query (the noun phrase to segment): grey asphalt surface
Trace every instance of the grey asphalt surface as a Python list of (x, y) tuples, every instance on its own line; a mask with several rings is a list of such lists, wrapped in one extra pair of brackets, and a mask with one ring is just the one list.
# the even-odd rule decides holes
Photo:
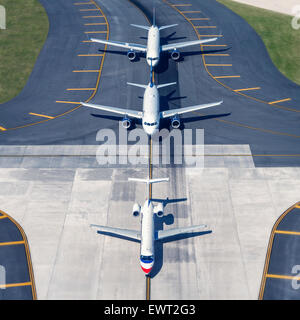
[[(220, 34), (224, 35), (214, 44), (226, 44), (228, 47), (204, 47), (206, 53), (225, 53), (231, 56), (205, 56), (206, 64), (232, 64), (232, 67), (206, 67), (214, 76), (227, 75), (240, 75), (240, 78), (218, 79), (233, 89), (260, 87), (262, 89), (244, 92), (249, 96), (267, 101), (272, 101), (290, 98), (291, 101), (280, 103), (280, 106), (293, 109), (293, 111), (253, 100), (227, 89), (211, 77), (205, 69), (199, 47), (185, 48), (182, 60), (178, 63), (163, 57), (155, 75), (157, 83), (179, 81), (176, 88), (166, 88), (161, 90), (162, 100), (162, 109), (187, 106), (193, 104), (224, 100), (224, 105), (201, 112), (202, 116), (194, 114), (186, 117), (185, 128), (205, 128), (205, 144), (249, 144), (254, 155), (255, 166), (299, 166), (300, 157), (291, 155), (300, 155), (300, 115), (300, 87), (285, 78), (272, 63), (260, 38), (245, 21), (216, 1), (198, 1), (192, 0), (189, 7), (177, 7), (181, 10), (201, 10), (201, 13), (186, 14), (187, 17), (210, 17), (207, 21), (193, 20), (193, 24), (217, 26), (217, 29), (201, 29), (201, 34)], [(100, 22), (99, 18), (83, 19), (79, 6), (74, 6), (72, 1), (57, 1), (41, 0), (48, 14), (50, 22), (49, 36), (41, 52), (31, 76), (23, 91), (14, 99), (0, 106), (0, 125), (6, 128), (13, 128), (46, 119), (27, 114), (31, 112), (51, 116), (55, 116), (72, 109), (74, 105), (54, 103), (58, 100), (78, 101), (87, 99), (92, 92), (67, 92), (66, 88), (95, 87), (97, 73), (72, 73), (77, 69), (98, 69), (101, 61), (99, 57), (78, 57), (77, 54), (96, 53), (105, 47), (98, 44), (82, 43), (81, 40), (89, 40), (85, 30), (105, 30), (104, 26), (83, 26), (87, 22)], [(0, 144), (96, 144), (96, 132), (102, 128), (111, 128), (118, 131), (118, 123), (113, 116), (82, 107), (59, 118), (28, 127), (0, 132)], [(124, 54), (111, 52), (106, 54), (98, 91), (91, 102), (141, 110), (143, 90), (127, 86), (126, 81), (149, 83), (149, 69), (143, 57), (135, 62), (130, 62)], [(108, 19), (111, 39), (146, 43), (145, 31), (128, 26), (130, 23), (149, 24), (141, 10), (150, 18), (152, 17), (152, 3), (143, 0), (135, 1), (140, 5), (140, 10), (129, 1), (102, 0), (97, 1)], [(169, 42), (196, 39), (196, 34), (190, 23), (172, 7), (161, 1), (155, 1), (157, 9), (157, 25), (179, 23), (180, 26), (162, 31), (162, 37), (170, 36)], [(105, 38), (105, 34), (92, 35)], [(108, 47), (108, 50), (117, 51), (113, 47)], [(278, 156), (261, 157), (265, 154)]]
[[(16, 284), (30, 282), (30, 279), (26, 253), (24, 244), (18, 244), (14, 245), (0, 245), (0, 265), (5, 268), (5, 284)], [(0, 300), (33, 300), (32, 290), (31, 286), (25, 285), (27, 286), (23, 286), (9, 287), (4, 289), (0, 288)], [(15, 224), (7, 218), (3, 218), (5, 219), (0, 219), (0, 243), (4, 243), (18, 241), (23, 241), (23, 238), (19, 230)], [(3, 277), (0, 279), (3, 280)]]
[[(300, 249), (300, 239), (299, 235), (287, 234), (280, 234), (276, 233), (274, 238), (272, 248), (267, 274), (294, 277), (299, 277), (299, 268), (293, 273), (292, 271), (295, 266), (300, 265), (299, 251)], [(291, 279), (266, 278), (266, 282), (263, 297), (264, 300), (300, 300), (300, 294), (299, 281), (294, 281), (298, 287), (293, 288)], [(294, 232), (300, 232), (300, 208), (293, 208), (283, 219), (278, 226), (276, 230)]]

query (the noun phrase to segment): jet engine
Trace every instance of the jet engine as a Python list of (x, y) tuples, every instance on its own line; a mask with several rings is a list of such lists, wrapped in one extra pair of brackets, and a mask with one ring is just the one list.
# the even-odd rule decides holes
[(130, 128), (131, 124), (131, 120), (129, 118), (125, 117), (122, 119), (122, 126), (126, 129)]
[(177, 115), (173, 117), (171, 121), (171, 124), (172, 128), (177, 129), (180, 127), (180, 119), (178, 115)]
[(139, 204), (137, 203), (135, 203), (133, 207), (132, 213), (134, 217), (136, 217), (140, 215), (140, 212), (141, 208)]
[(179, 60), (180, 56), (180, 52), (176, 49), (174, 49), (171, 53), (171, 58), (175, 61)]
[(154, 212), (157, 216), (158, 217), (160, 218), (163, 217), (164, 211), (164, 207), (162, 203), (160, 203), (154, 207)]
[(127, 57), (128, 57), (130, 61), (132, 61), (136, 59), (136, 55), (135, 51), (131, 50), (129, 52), (128, 50)]

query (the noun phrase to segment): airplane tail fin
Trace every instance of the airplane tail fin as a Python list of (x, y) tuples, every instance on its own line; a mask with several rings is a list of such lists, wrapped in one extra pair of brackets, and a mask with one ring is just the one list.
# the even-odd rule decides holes
[(171, 24), (173, 25), (168, 25), (159, 27), (159, 31), (163, 30), (164, 29), (170, 28), (179, 25), (177, 24)]
[(170, 181), (169, 180), (169, 178), (165, 178), (151, 179), (148, 178), (148, 179), (131, 178), (130, 178), (128, 178), (128, 181), (132, 181), (146, 183), (147, 185), (155, 183), (164, 182)]
[(131, 26), (142, 29), (147, 30), (151, 29), (150, 28), (149, 26), (138, 25), (134, 24), (130, 24)]

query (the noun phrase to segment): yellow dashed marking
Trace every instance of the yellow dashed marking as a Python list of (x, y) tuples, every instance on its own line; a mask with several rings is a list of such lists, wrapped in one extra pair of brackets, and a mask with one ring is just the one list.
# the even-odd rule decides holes
[(227, 47), (227, 45), (223, 45), (219, 44), (220, 45), (214, 44), (215, 45), (209, 44), (205, 44), (207, 45), (203, 44), (202, 47)]
[(0, 243), (0, 246), (16, 245), (17, 245), (26, 243), (24, 242), (26, 241), (15, 241), (11, 242), (4, 242)]
[(86, 19), (87, 18), (94, 18), (105, 17), (101, 15), (102, 16), (98, 15), (96, 16), (85, 16), (81, 17)]
[(95, 8), (91, 9), (80, 9), (80, 11), (99, 11), (99, 9)]
[(6, 131), (6, 127), (5, 129), (4, 127), (0, 126), (0, 131)]
[(80, 73), (81, 72), (99, 72), (99, 70), (73, 70), (72, 72)]
[(220, 78), (238, 78), (241, 76), (237, 75), (234, 75), (230, 76), (215, 76), (213, 77), (217, 79)]
[(296, 235), (300, 235), (300, 232), (288, 231), (280, 230), (276, 230), (275, 233), (282, 234)]
[(0, 215), (0, 219), (3, 219), (8, 217), (5, 215), (1, 216)]
[(284, 99), (275, 101), (269, 102), (269, 104), (274, 104), (282, 102), (290, 101), (292, 99), (290, 98), (286, 98), (288, 99)]
[(65, 90), (69, 91), (85, 91), (96, 90), (96, 88), (69, 88)]
[(210, 18), (188, 18), (188, 20), (192, 21), (193, 20), (210, 20)]
[(26, 286), (30, 286), (33, 284), (30, 282), (25, 282), (23, 283), (16, 283), (8, 284), (0, 285), (0, 288), (9, 288), (13, 287)]
[(33, 113), (28, 113), (31, 115), (42, 117), (52, 119), (54, 119), (54, 117), (41, 114)]
[(253, 87), (255, 88), (250, 88), (236, 89), (232, 91), (237, 92), (248, 91), (251, 90), (249, 91), (254, 90), (258, 90), (262, 88), (259, 87)]
[(199, 29), (202, 28), (200, 29), (205, 28), (218, 28), (215, 26), (196, 26), (194, 27)]
[(275, 278), (279, 279), (294, 280), (292, 279), (296, 280), (300, 280), (300, 277), (293, 276), (281, 275), (270, 274), (266, 274), (266, 277), (269, 278)]
[(79, 102), (65, 101), (56, 101), (56, 103), (61, 103), (74, 104), (82, 104)]
[(87, 31), (83, 33), (88, 34), (96, 34), (103, 33), (107, 33), (107, 31)]
[(232, 64), (206, 64), (206, 66), (232, 66)]
[(181, 13), (201, 13), (201, 11), (181, 11)]
[(102, 22), (100, 23), (87, 23), (83, 25), (87, 25), (85, 26), (93, 25), (105, 25), (107, 24)]
[(203, 54), (206, 56), (229, 56), (229, 54)]
[(78, 54), (78, 56), (83, 57), (95, 57), (104, 56), (104, 54)]

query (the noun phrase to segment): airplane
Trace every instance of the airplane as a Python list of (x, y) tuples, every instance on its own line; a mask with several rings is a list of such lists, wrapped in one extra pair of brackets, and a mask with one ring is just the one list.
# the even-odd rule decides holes
[[(164, 240), (178, 235), (182, 235), (196, 232), (207, 228), (207, 225), (198, 225), (186, 227), (155, 231), (155, 227), (154, 220), (155, 214), (160, 218), (162, 218), (164, 214), (164, 204), (161, 202), (154, 206), (153, 201), (159, 201), (154, 199), (147, 199), (142, 207), (137, 203), (134, 204), (132, 212), (133, 216), (136, 217), (140, 216), (141, 220), (141, 230), (139, 231), (124, 229), (110, 227), (92, 224), (89, 226), (98, 228), (97, 233), (114, 236), (127, 238), (128, 240), (140, 242), (140, 265), (145, 274), (148, 275), (151, 271), (155, 262), (154, 242), (158, 240)], [(128, 178), (129, 181), (143, 182), (148, 185), (150, 184), (169, 181), (169, 178), (151, 179)]]
[(153, 17), (153, 24), (151, 27), (147, 26), (132, 24), (130, 25), (134, 27), (143, 29), (148, 31), (147, 45), (116, 41), (91, 38), (90, 41), (104, 44), (120, 47), (128, 49), (127, 56), (133, 62), (136, 58), (136, 53), (142, 52), (146, 54), (146, 60), (149, 66), (155, 67), (159, 62), (160, 57), (160, 53), (166, 51), (171, 51), (171, 57), (174, 61), (178, 61), (180, 57), (180, 51), (177, 49), (189, 46), (197, 45), (214, 41), (218, 39), (217, 37), (202, 40), (198, 40), (183, 42), (161, 45), (160, 42), (160, 31), (169, 28), (179, 25), (177, 24), (167, 25), (158, 27), (155, 23), (155, 11)]
[(171, 118), (171, 125), (173, 129), (178, 129), (180, 126), (180, 119), (179, 115), (219, 105), (223, 103), (223, 101), (186, 107), (163, 111), (160, 111), (160, 102), (158, 89), (176, 84), (176, 82), (156, 85), (152, 82), (152, 70), (151, 68), (150, 79), (150, 83), (146, 85), (127, 82), (128, 85), (139, 87), (145, 89), (143, 100), (143, 111), (132, 110), (95, 104), (79, 102), (84, 106), (101, 110), (123, 115), (122, 125), (125, 129), (129, 129), (132, 124), (130, 118), (138, 119), (142, 119), (142, 124), (143, 128), (148, 135), (151, 136), (158, 132), (160, 123), (160, 119)]

